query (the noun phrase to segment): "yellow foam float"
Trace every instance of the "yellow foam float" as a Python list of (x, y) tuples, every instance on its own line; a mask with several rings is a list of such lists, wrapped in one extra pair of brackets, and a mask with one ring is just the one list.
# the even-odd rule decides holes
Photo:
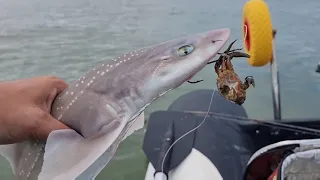
[(262, 0), (250, 0), (243, 6), (243, 25), (242, 32), (244, 41), (244, 45), (246, 53), (250, 54), (251, 57), (248, 59), (248, 63), (252, 66), (263, 66), (267, 64), (272, 61), (273, 53), (273, 31), (270, 13), (267, 4)]

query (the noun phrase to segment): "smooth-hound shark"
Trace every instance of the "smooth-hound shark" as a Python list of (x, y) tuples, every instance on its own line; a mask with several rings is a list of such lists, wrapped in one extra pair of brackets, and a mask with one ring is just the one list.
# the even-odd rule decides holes
[(0, 146), (0, 152), (9, 162), (14, 173), (16, 179), (66, 180), (77, 179), (94, 179), (99, 172), (106, 166), (113, 156), (122, 140), (135, 130), (143, 127), (134, 125), (136, 119), (145, 120), (141, 114), (149, 104), (169, 91), (178, 87), (188, 80), (201, 70), (219, 51), (224, 46), (230, 35), (230, 29), (223, 28), (176, 39), (128, 53), (101, 64), (91, 70), (81, 78), (71, 83), (68, 88), (57, 96), (52, 107), (51, 114), (56, 118), (72, 128), (67, 130), (57, 130), (52, 132), (45, 142), (35, 141), (27, 141), (20, 143)]

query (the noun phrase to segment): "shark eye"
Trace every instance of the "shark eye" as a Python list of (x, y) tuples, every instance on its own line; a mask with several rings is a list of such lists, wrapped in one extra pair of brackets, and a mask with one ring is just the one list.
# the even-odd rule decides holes
[(181, 56), (185, 56), (188, 55), (193, 52), (194, 48), (194, 46), (190, 45), (183, 45), (185, 46), (181, 46), (181, 47), (177, 49), (177, 55)]

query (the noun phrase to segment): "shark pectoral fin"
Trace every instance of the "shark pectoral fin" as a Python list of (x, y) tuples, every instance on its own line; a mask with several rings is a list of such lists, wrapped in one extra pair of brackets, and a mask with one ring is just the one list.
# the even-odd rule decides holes
[(47, 139), (47, 144), (45, 148), (44, 160), (42, 169), (39, 175), (39, 180), (43, 180), (52, 179), (56, 180), (75, 179), (86, 179), (84, 180), (94, 179), (95, 177), (112, 158), (122, 138), (121, 134), (122, 134), (126, 125), (126, 121), (118, 119), (103, 127), (96, 135), (85, 138), (73, 130), (60, 130), (52, 132)]
[(39, 180), (43, 180), (52, 179), (62, 176), (67, 179), (74, 179), (76, 176), (69, 175), (65, 174), (69, 169), (63, 169), (73, 165), (69, 164), (72, 163), (72, 159), (68, 157), (71, 152), (77, 153), (77, 145), (80, 141), (84, 139), (82, 136), (75, 131), (70, 129), (65, 129), (63, 130), (56, 130), (51, 133), (48, 138), (45, 148), (44, 159), (42, 169), (39, 175)]
[(134, 121), (128, 125), (129, 127), (129, 128), (122, 140), (122, 141), (125, 140), (125, 139), (136, 131), (143, 128), (145, 123), (145, 121), (144, 112), (143, 112), (137, 117), (136, 117)]
[(26, 141), (19, 143), (7, 145), (1, 145), (0, 148), (0, 154), (6, 158), (10, 164), (13, 172), (15, 176), (15, 179), (19, 179), (22, 177), (27, 177), (31, 179), (35, 179), (38, 175), (39, 171), (39, 169), (41, 169), (43, 153), (44, 142), (36, 141), (32, 141), (28, 140), (30, 141)]
[(14, 174), (16, 174), (17, 170), (17, 166), (18, 166), (21, 154), (22, 153), (21, 150), (19, 152), (19, 144), (11, 144), (7, 145), (0, 145), (0, 153), (3, 157), (7, 158), (6, 159), (9, 163), (11, 167)]

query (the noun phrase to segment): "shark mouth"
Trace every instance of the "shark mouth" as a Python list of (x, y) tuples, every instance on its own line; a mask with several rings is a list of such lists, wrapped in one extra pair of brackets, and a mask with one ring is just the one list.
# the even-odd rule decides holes
[(195, 75), (195, 74), (190, 75), (192, 76), (188, 76), (190, 77), (185, 80), (188, 81), (192, 79)]

